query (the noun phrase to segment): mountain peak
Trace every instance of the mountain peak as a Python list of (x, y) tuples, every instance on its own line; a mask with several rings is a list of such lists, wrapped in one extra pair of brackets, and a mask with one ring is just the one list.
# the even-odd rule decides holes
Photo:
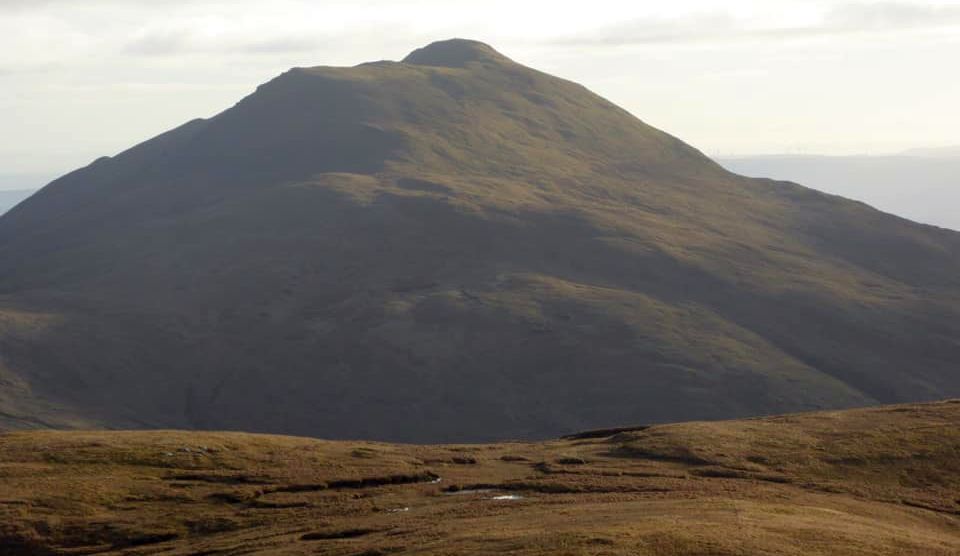
[(463, 39), (448, 39), (450, 40), (437, 41), (414, 51), (402, 60), (403, 63), (430, 66), (456, 67), (461, 68), (472, 62), (506, 62), (510, 60), (486, 44), (478, 41)]
[(193, 122), (56, 180), (0, 219), (0, 428), (48, 425), (257, 430), (301, 435), (425, 442), (533, 438), (636, 422), (703, 419), (960, 395), (960, 234), (924, 227), (799, 185), (737, 177), (678, 139), (650, 126), (584, 87), (511, 61), (481, 42), (453, 40), (430, 44), (398, 63), (301, 68), (275, 78), (221, 114)]

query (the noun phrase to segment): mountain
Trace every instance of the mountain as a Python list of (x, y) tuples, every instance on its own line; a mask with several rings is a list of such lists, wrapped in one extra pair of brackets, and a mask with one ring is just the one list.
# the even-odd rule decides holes
[(31, 195), (35, 191), (31, 190), (0, 190), (0, 215), (6, 212)]
[(549, 437), (571, 431), (626, 423), (725, 418), (791, 411), (960, 396), (960, 234), (895, 218), (859, 203), (787, 183), (733, 175), (684, 142), (653, 128), (579, 85), (524, 67), (481, 43), (457, 40), (433, 43), (398, 62), (291, 69), (213, 119), (195, 121), (58, 179), (0, 219), (0, 353), (3, 361), (0, 406), (10, 427), (84, 426), (225, 429), (341, 438), (423, 442)]
[(956, 401), (726, 422), (696, 422), (590, 433), (542, 443), (422, 446), (330, 441), (236, 433), (182, 432), (86, 432), (32, 431), (0, 435), (0, 499), (0, 554), (369, 554), (549, 554), (770, 556), (955, 555), (960, 552), (960, 404)]
[(915, 220), (960, 231), (960, 216), (954, 208), (960, 201), (960, 153), (954, 149), (916, 149), (900, 155), (876, 156), (857, 156), (773, 155), (719, 159), (720, 163), (729, 170), (750, 176), (793, 180), (826, 192), (863, 200), (882, 210)]

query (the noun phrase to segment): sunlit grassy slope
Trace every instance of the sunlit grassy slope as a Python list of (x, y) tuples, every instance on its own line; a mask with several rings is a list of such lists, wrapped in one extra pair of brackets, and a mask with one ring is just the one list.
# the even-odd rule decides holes
[(720, 422), (697, 422), (596, 432), (548, 442), (420, 446), (213, 432), (15, 432), (0, 436), (0, 554), (402, 554), (751, 555), (952, 555), (960, 553), (960, 401)]
[[(214, 428), (346, 438), (435, 441), (543, 438), (579, 429), (627, 423), (716, 418), (960, 396), (960, 235), (892, 217), (858, 203), (782, 182), (742, 178), (725, 171), (690, 146), (646, 124), (577, 84), (525, 68), (479, 42), (447, 41), (419, 50), (402, 62), (291, 69), (213, 119), (198, 120), (57, 180), (0, 220), (0, 315), (13, 315), (0, 330), (0, 364), (20, 394), (49, 409), (39, 421), (70, 426), (79, 419), (119, 427)], [(29, 423), (30, 410), (0, 406), (13, 423)], [(22, 315), (43, 315), (42, 327)]]

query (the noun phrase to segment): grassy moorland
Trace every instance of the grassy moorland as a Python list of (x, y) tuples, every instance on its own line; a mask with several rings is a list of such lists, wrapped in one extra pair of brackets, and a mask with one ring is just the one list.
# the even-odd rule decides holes
[(718, 422), (696, 422), (591, 432), (547, 442), (419, 446), (214, 432), (14, 432), (0, 435), (0, 554), (399, 554), (438, 554), (753, 555), (950, 555), (960, 553), (960, 401)]

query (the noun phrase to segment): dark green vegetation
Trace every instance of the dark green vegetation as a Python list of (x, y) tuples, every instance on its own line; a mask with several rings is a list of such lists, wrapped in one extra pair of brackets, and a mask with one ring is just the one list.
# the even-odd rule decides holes
[(119, 427), (235, 429), (330, 437), (430, 441), (536, 438), (627, 423), (716, 418), (960, 396), (960, 235), (886, 215), (862, 204), (786, 183), (732, 175), (684, 143), (645, 124), (579, 85), (518, 65), (481, 43), (448, 40), (414, 52), (405, 62), (291, 69), (213, 119), (196, 121), (61, 178), (0, 219), (0, 417), (11, 427), (91, 423)]
[(960, 401), (724, 422), (700, 422), (656, 426), (540, 443), (428, 446), (326, 441), (235, 433), (168, 432), (16, 432), (0, 436), (0, 554), (316, 554), (349, 555), (417, 554), (684, 555), (739, 556), (760, 554), (802, 556), (957, 555), (960, 549)]

